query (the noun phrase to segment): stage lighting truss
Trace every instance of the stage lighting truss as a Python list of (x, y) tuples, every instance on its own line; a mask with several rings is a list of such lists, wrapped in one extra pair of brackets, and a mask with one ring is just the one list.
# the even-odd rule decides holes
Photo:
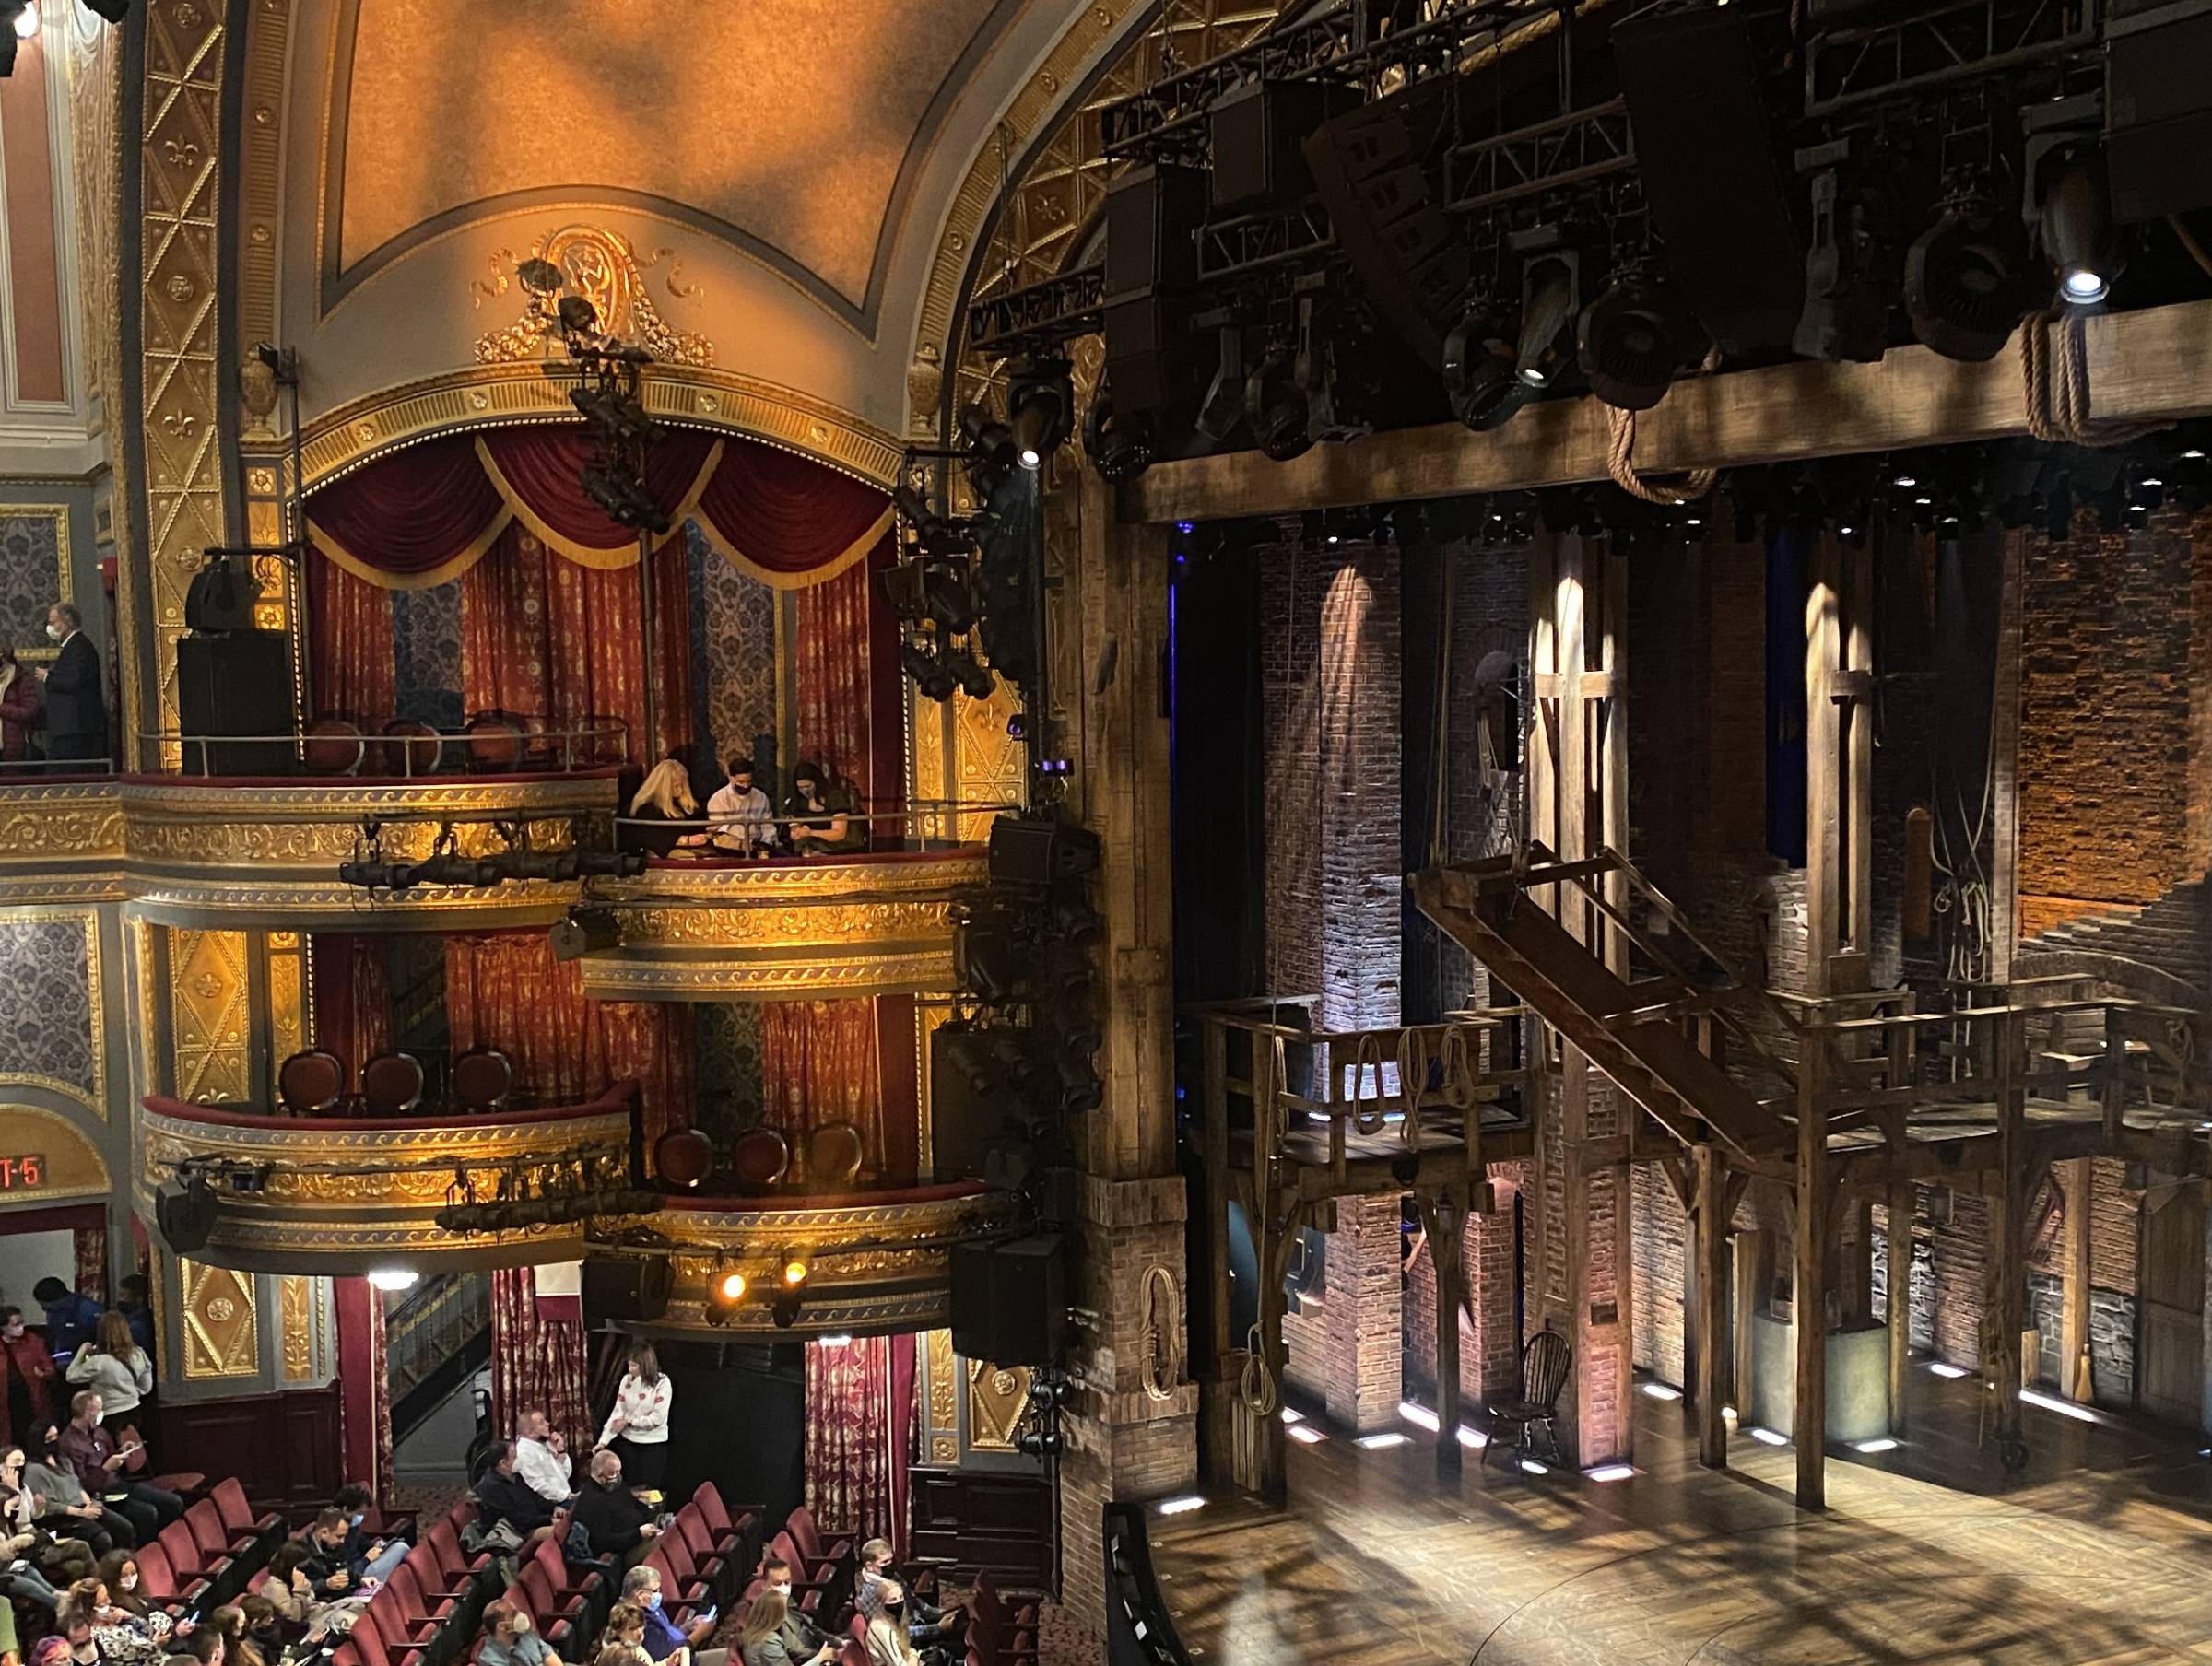
[(1820, 8), (1816, 6), (1804, 46), (1804, 114), (1821, 118), (1882, 101), (1902, 104), (1972, 77), (1977, 71), (2012, 73), (2030, 65), (2047, 68), (2094, 56), (2100, 50), (2102, 6), (2098, 0), (1986, 0), (1854, 27), (1821, 28)]

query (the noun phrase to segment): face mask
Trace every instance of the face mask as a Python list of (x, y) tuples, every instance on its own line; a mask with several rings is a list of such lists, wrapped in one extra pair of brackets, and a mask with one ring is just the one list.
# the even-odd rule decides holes
[(138, 1583), (138, 1577), (135, 1572), (123, 1575), (119, 1581), (122, 1590), (126, 1592), (135, 1591)]
[(49, 621), (45, 628), (46, 633), (50, 639), (56, 642), (62, 641), (64, 638), (64, 632), (60, 627)]
[(532, 1627), (530, 1617), (524, 1614), (518, 1614), (513, 1623), (514, 1633), (518, 1637), (528, 1633)]
[(769, 1589), (775, 1590), (783, 1596), (788, 1603), (791, 1594), (791, 1588), (789, 1584), (772, 1585)]
[(656, 1590), (645, 1594), (645, 1605), (647, 1609), (656, 1611), (662, 1606), (662, 1594)]
[(881, 1605), (886, 1613), (895, 1618), (902, 1615), (907, 1608), (904, 1600), (895, 1601), (887, 1601)]
[(349, 1517), (349, 1525), (359, 1527), (365, 1519), (365, 1512), (357, 1512)]

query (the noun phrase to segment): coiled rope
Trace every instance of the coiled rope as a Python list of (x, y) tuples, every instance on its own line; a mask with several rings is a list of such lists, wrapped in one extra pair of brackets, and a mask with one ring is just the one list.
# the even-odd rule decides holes
[(2068, 307), (2032, 315), (2023, 322), (2019, 334), (2027, 427), (2038, 440), (2103, 448), (2129, 443), (2167, 425), (2159, 424), (2096, 424), (2090, 416), (2091, 398), (2086, 345), (2086, 318), (2078, 309)]

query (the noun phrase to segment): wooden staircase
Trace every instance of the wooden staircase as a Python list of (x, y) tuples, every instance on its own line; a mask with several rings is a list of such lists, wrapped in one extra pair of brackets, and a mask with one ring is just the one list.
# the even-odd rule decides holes
[[(1685, 1022), (1708, 1015), (1759, 1052), (1794, 1086), (1794, 1067), (1775, 1056), (1744, 1019), (1748, 1009), (1760, 1008), (1791, 1031), (1797, 1020), (1763, 991), (1747, 982), (1698, 937), (1687, 919), (1618, 853), (1604, 849), (1594, 858), (1566, 863), (1538, 843), (1513, 856), (1422, 871), (1410, 878), (1416, 900), (1423, 911), (1677, 1138), (1693, 1144), (1711, 1134), (1747, 1157), (1771, 1156), (1794, 1143), (1794, 1128), (1700, 1049)], [(1614, 922), (1663, 974), (1631, 982), (1618, 973), (1529, 894), (1548, 886), (1584, 900)], [(1632, 910), (1607, 898), (1612, 874), (1667, 923), (1673, 941), (1691, 944), (1706, 964), (1693, 968), (1636, 927)]]

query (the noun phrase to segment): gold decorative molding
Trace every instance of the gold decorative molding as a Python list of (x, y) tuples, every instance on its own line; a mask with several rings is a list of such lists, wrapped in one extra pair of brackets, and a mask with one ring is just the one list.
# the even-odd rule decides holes
[(581, 1224), (523, 1227), (494, 1234), (456, 1235), (437, 1226), (433, 1217), (464, 1170), (486, 1191), (502, 1170), (547, 1171), (556, 1164), (583, 1162), (627, 1173), (633, 1120), (626, 1109), (582, 1106), (574, 1114), (524, 1120), (475, 1120), (456, 1124), (348, 1126), (267, 1116), (194, 1115), (189, 1107), (165, 1102), (141, 1109), (134, 1187), (136, 1208), (150, 1216), (155, 1191), (182, 1162), (198, 1159), (252, 1167), (275, 1165), (264, 1187), (249, 1193), (219, 1192), (217, 1227), (200, 1256), (211, 1265), (292, 1273), (359, 1273), (394, 1258), (453, 1267), (514, 1265), (579, 1257), (584, 1245)]
[(827, 964), (801, 956), (733, 964), (704, 957), (643, 959), (614, 955), (587, 956), (582, 963), (585, 993), (594, 999), (622, 1001), (770, 1001), (940, 991), (952, 988), (953, 966), (948, 928), (944, 950), (900, 954), (868, 952), (845, 964)]
[(286, 1383), (305, 1382), (313, 1375), (314, 1344), (313, 1318), (311, 1308), (311, 1279), (298, 1274), (285, 1274), (278, 1280), (282, 1379)]
[(285, 76), (294, 0), (253, 0), (244, 18), (245, 42), (241, 93), (242, 109), (238, 228), (238, 312), (241, 342), (250, 360), (254, 343), (278, 341), (276, 292), (283, 123), (287, 112)]
[(0, 1086), (30, 1086), (51, 1092), (81, 1105), (103, 1121), (107, 1120), (108, 1056), (99, 916), (94, 908), (64, 906), (9, 907), (0, 913), (0, 923), (68, 922), (77, 924), (83, 932), (92, 1081), (89, 1093), (84, 1086), (45, 1074), (34, 1073), (0, 1073)]
[[(480, 365), (388, 389), (347, 403), (306, 424), (302, 448), (307, 489), (312, 491), (394, 450), (444, 434), (510, 425), (582, 421), (568, 400), (569, 378), (556, 380), (536, 363)], [(817, 461), (887, 490), (896, 481), (902, 452), (897, 437), (796, 391), (731, 370), (657, 365), (646, 369), (641, 396), (649, 412), (672, 423), (740, 434)]]
[(16, 1103), (0, 1103), (0, 1146), (14, 1155), (37, 1155), (46, 1159), (45, 1180), (34, 1190), (13, 1194), (11, 1202), (45, 1203), (88, 1198), (106, 1199), (112, 1194), (113, 1183), (101, 1155), (83, 1127), (67, 1116), (52, 1109)]
[[(702, 334), (672, 330), (661, 317), (648, 292), (644, 273), (665, 257), (670, 262), (669, 285), (677, 293), (678, 256), (665, 249), (641, 260), (624, 236), (607, 228), (572, 224), (538, 237), (526, 258), (548, 263), (560, 272), (566, 288), (593, 304), (602, 332), (641, 344), (661, 363), (693, 369), (713, 365), (714, 345)], [(477, 362), (487, 364), (567, 358), (556, 311), (556, 292), (522, 286), (530, 299), (517, 322), (477, 337), (474, 349)], [(518, 258), (504, 247), (490, 256), (491, 279), (471, 285), (477, 300), (505, 296), (517, 283)]]
[(1026, 1405), (1031, 1373), (1027, 1367), (999, 1367), (982, 1361), (969, 1361), (968, 1366), (969, 1409), (968, 1445), (977, 1451), (1013, 1452), (1015, 1435)]
[(14, 859), (35, 857), (48, 862), (57, 859), (119, 859), (124, 851), (123, 817), (117, 786), (111, 782), (40, 784), (10, 782), (0, 785), (0, 864)]
[(244, 1103), (253, 1094), (247, 937), (243, 931), (178, 929), (170, 938), (171, 1014), (174, 1078), (178, 1097), (196, 1102)]
[(259, 1371), (259, 1355), (255, 1281), (253, 1274), (179, 1257), (182, 1300), (185, 1379), (192, 1380), (255, 1376)]
[(928, 1332), (924, 1338), (927, 1421), (932, 1429), (956, 1431), (958, 1413), (954, 1359), (948, 1330), (937, 1329)]
[[(226, 6), (218, 0), (148, 0), (146, 7), (144, 123), (138, 176), (143, 280), (139, 282), (141, 414), (146, 457), (151, 643), (137, 643), (132, 622), (124, 628), (125, 724), (134, 733), (145, 727), (136, 692), (139, 678), (151, 672), (157, 728), (172, 733), (177, 725), (174, 642), (184, 633), (183, 599), (205, 548), (227, 543), (228, 487), (219, 441), (219, 410), (229, 369), (218, 360), (220, 264), (218, 236)], [(120, 561), (124, 620), (131, 621), (138, 563)]]

